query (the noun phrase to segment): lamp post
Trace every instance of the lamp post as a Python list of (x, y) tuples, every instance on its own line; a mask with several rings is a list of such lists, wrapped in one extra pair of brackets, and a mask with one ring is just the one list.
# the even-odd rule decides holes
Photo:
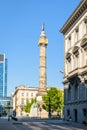
[(49, 104), (48, 109), (49, 115), (48, 116), (50, 120), (51, 117), (51, 101), (49, 96)]
[(41, 120), (41, 115), (42, 109), (41, 106), (39, 110), (40, 112), (40, 118)]

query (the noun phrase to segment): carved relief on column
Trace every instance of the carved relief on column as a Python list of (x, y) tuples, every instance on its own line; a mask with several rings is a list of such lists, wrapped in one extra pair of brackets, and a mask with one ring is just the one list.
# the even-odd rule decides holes
[(80, 75), (78, 76), (81, 82), (81, 84), (84, 84), (85, 79), (83, 78), (85, 77)]
[(85, 76), (79, 76), (80, 80), (82, 85), (87, 87), (87, 75), (83, 75)]

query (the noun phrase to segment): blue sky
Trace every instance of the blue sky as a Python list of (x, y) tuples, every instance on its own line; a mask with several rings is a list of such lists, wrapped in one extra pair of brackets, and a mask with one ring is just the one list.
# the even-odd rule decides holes
[(5, 53), (8, 60), (8, 95), (15, 91), (15, 87), (21, 85), (25, 85), (29, 87), (38, 87), (39, 77), (39, 53), (38, 40), (40, 36), (42, 23), (46, 24), (45, 25), (45, 29), (46, 35), (49, 41), (47, 48), (47, 86), (52, 86), (62, 88), (63, 86), (62, 82), (63, 80), (63, 76), (60, 72), (60, 70), (63, 70), (64, 66), (64, 41), (63, 36), (59, 31), (65, 22), (77, 6), (81, 0), (42, 0), (44, 1), (38, 0), (0, 0), (0, 53), (3, 54)]

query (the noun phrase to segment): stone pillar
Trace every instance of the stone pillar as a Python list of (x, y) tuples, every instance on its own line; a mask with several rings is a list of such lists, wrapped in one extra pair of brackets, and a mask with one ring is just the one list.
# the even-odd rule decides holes
[(43, 45), (40, 45), (40, 73), (39, 77), (40, 75), (39, 80), (39, 90), (40, 92), (45, 91), (46, 91), (46, 47), (43, 43)]

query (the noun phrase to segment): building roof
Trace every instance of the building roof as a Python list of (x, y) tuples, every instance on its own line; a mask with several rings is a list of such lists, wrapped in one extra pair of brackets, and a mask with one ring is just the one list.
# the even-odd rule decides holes
[(87, 12), (87, 0), (81, 0), (80, 4), (79, 4), (72, 14), (70, 16), (63, 26), (60, 31), (61, 33), (65, 34), (68, 30), (75, 22), (86, 10)]
[(18, 85), (15, 89), (15, 91), (12, 96), (14, 97), (14, 96), (17, 92), (21, 90), (24, 91), (24, 90), (29, 91), (36, 91), (37, 93), (38, 89), (37, 87), (29, 87), (22, 85), (19, 86)]

